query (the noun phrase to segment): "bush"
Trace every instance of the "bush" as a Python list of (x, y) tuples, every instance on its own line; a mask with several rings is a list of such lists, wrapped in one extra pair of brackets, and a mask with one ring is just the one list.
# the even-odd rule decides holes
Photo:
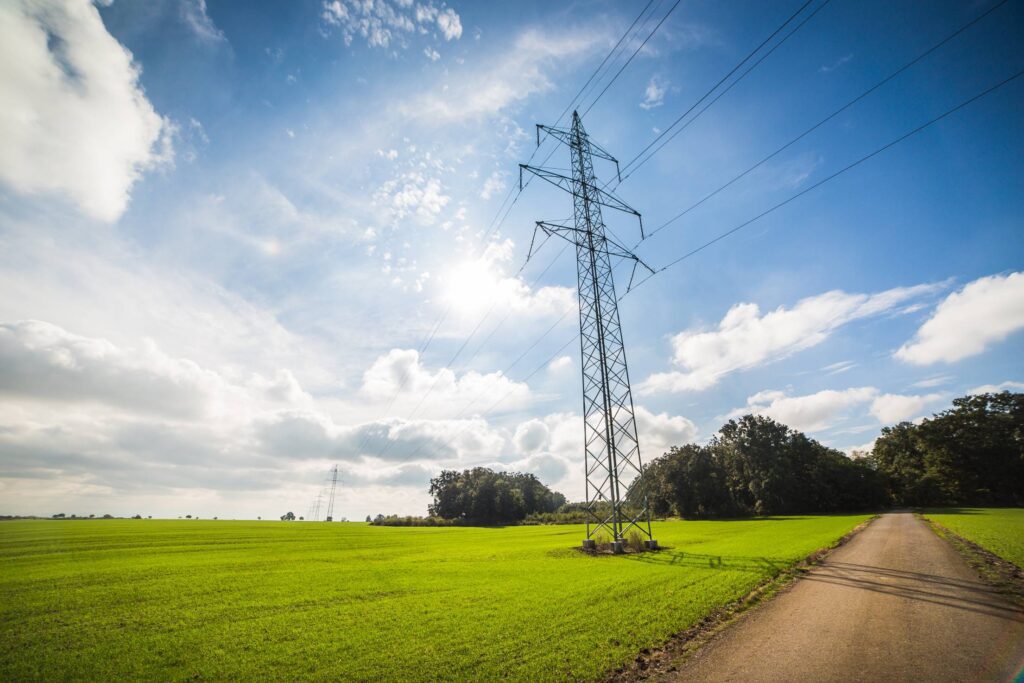
[(449, 520), (434, 516), (423, 517), (415, 516), (384, 515), (378, 514), (371, 522), (372, 525), (383, 526), (401, 526), (405, 527), (414, 526), (427, 526), (431, 527), (448, 526), (457, 526), (461, 524), (458, 520)]

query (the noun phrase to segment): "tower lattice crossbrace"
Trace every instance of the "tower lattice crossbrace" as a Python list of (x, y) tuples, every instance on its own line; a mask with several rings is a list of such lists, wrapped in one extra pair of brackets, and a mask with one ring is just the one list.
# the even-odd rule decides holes
[[(520, 165), (520, 188), (524, 170), (572, 194), (574, 210), (573, 225), (538, 220), (534, 235), (539, 230), (572, 243), (576, 248), (582, 373), (587, 536), (583, 546), (594, 548), (594, 537), (603, 530), (611, 535), (617, 552), (630, 529), (639, 531), (651, 548), (655, 545), (651, 535), (650, 516), (642, 478), (643, 469), (612, 266), (612, 256), (633, 262), (629, 287), (638, 266), (649, 269), (635, 254), (608, 236), (600, 207), (607, 207), (634, 215), (640, 220), (640, 214), (620, 199), (598, 185), (593, 166), (594, 156), (615, 163), (618, 173), (618, 161), (588, 138), (578, 113), (574, 112), (570, 129), (537, 125), (538, 146), (541, 131), (569, 147), (571, 154), (571, 177), (538, 166)], [(642, 219), (639, 231), (643, 237)]]

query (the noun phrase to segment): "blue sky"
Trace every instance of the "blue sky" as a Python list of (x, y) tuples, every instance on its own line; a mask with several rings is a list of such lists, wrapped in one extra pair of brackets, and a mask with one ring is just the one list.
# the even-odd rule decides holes
[[(304, 514), (331, 464), (339, 462), (344, 482), (339, 515), (425, 512), (427, 479), (441, 468), (484, 465), (533, 471), (574, 499), (583, 496), (574, 256), (552, 240), (522, 269), (535, 220), (571, 216), (570, 198), (541, 183), (530, 184), (495, 230), (488, 231), (534, 148), (534, 123), (553, 123), (646, 3), (451, 3), (392, 0), (239, 4), (186, 0), (96, 5), (82, 1), (4, 4), (0, 58), (0, 492), (5, 513), (97, 513), (245, 517)], [(1023, 79), (1017, 80), (652, 279), (623, 300), (621, 309), (645, 459), (683, 442), (708, 439), (729, 416), (760, 411), (846, 451), (869, 446), (883, 426), (944, 410), (955, 397), (982, 387), (1023, 389), (1024, 207)], [(615, 190), (656, 228), (989, 8), (994, 2), (893, 3), (815, 0), (796, 21), (818, 13)], [(1012, 0), (877, 91), (637, 247), (640, 256), (658, 268), (1020, 70), (1024, 6)], [(682, 2), (583, 119), (590, 136), (624, 162), (631, 160), (802, 3)], [(639, 238), (634, 220), (608, 213), (609, 227), (631, 245)], [(643, 37), (672, 4), (655, 2), (638, 26)], [(630, 34), (599, 89), (643, 40)], [(547, 165), (566, 168), (568, 150), (557, 149)]]

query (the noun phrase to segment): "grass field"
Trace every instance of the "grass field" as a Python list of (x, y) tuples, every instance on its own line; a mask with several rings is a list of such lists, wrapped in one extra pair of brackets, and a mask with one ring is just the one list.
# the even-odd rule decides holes
[(653, 555), (588, 557), (574, 551), (583, 531), (573, 526), (512, 527), (503, 529), (370, 527), (365, 524), (142, 520), (0, 522), (0, 680), (55, 679), (289, 679), (304, 678), (414, 680), (512, 677), (533, 680), (589, 679), (633, 658), (641, 648), (653, 646), (820, 547), (828, 546), (867, 517), (827, 516), (716, 522), (667, 522), (655, 524), (656, 538), (673, 548)]
[(958, 535), (971, 541), (1024, 569), (1024, 508), (959, 508), (925, 510), (925, 516), (949, 529)]

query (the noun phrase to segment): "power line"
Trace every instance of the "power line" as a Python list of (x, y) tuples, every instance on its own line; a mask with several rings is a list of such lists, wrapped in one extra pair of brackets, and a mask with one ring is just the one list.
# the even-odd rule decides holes
[[(807, 0), (797, 11), (792, 14), (766, 38), (750, 52), (726, 74), (685, 111), (670, 125), (628, 162), (621, 168), (627, 172), (627, 178), (632, 166), (653, 146), (660, 140), (671, 132), (674, 127), (678, 124), (747, 62), (811, 4), (815, 0)], [(805, 21), (798, 26), (796, 31), (830, 1), (825, 0)], [(743, 79), (744, 73), (736, 82)], [(788, 35), (776, 47), (784, 42)]]
[[(628, 170), (616, 184), (616, 187), (624, 182), (683, 131), (695, 122), (703, 113), (744, 79), (749, 73), (755, 69), (815, 16), (822, 9), (832, 0), (825, 0), (796, 26), (776, 43), (756, 61), (719, 93), (691, 118), (677, 129), (641, 160)], [(691, 111), (693, 106), (671, 125), (674, 126)], [(650, 143), (645, 150), (658, 141), (664, 134)], [(700, 99), (694, 106), (700, 105)], [(785, 22), (780, 28), (785, 27)], [(639, 158), (639, 154), (634, 160)]]
[[(598, 75), (604, 67), (627, 38), (637, 24), (651, 6), (654, 0), (649, 0), (645, 6), (622, 35), (584, 84), (577, 92), (571, 100), (556, 122), (556, 126), (582, 95), (590, 84)], [(521, 188), (517, 194), (515, 191), (515, 186), (513, 186), (504, 198), (483, 237), (482, 243), (486, 245), (492, 234), (497, 231), (507, 218), (523, 193)], [(423, 344), (417, 353), (422, 356), (433, 340), (440, 326), (446, 318), (451, 309), (451, 303), (438, 319), (424, 344)], [(392, 395), (382, 414), (376, 421), (383, 419), (390, 411), (397, 397), (404, 388), (408, 381), (409, 376), (407, 374), (402, 380), (399, 386)], [(475, 334), (493, 308), (493, 306), (478, 323), (467, 339), (463, 343), (459, 350), (448, 364), (443, 368), (447, 370)], [(365, 447), (369, 437), (364, 434), (357, 446), (357, 450), (360, 451)], [(539, 150), (543, 140), (539, 140), (537, 145), (531, 154), (529, 160), (531, 161)], [(547, 162), (555, 151), (552, 149), (545, 158), (542, 164)], [(431, 392), (436, 385), (437, 377), (428, 390), (427, 395)], [(591, 106), (597, 102), (604, 93), (604, 90), (594, 101)], [(516, 275), (520, 274), (527, 264), (525, 262)], [(654, 31), (649, 34), (647, 39), (648, 41), (658, 27), (655, 27)], [(499, 323), (499, 327), (507, 320), (508, 316)], [(420, 404), (422, 405), (424, 398), (414, 410), (418, 410)], [(614, 77), (616, 78), (622, 69)], [(512, 199), (511, 203), (508, 203), (510, 198)], [(548, 135), (545, 134), (545, 141)], [(547, 273), (547, 267), (544, 272)], [(660, 28), (661, 22), (658, 25)]]
[(632, 289), (633, 291), (656, 275), (672, 267), (779, 209), (793, 201), (915, 135), (929, 127), (1015, 80), (1024, 74), (1024, 68), (1014, 74), (935, 117), (840, 169), (828, 176), (749, 219), (668, 263), (655, 271), (655, 273), (639, 281)]
[[(654, 0), (649, 0), (648, 2), (586, 81), (576, 93), (556, 120), (556, 127), (582, 96), (595, 79), (599, 80), (598, 75), (624, 42), (637, 24), (651, 6)], [(484, 241), (504, 222), (513, 207), (517, 202), (523, 190), (516, 191), (516, 187), (512, 186), (500, 205), (485, 234)], [(527, 163), (533, 160), (548, 136), (546, 132), (544, 138), (540, 140), (530, 156)], [(541, 164), (546, 163), (555, 150), (552, 150)], [(505, 205), (512, 197), (512, 203), (505, 211)]]
[(649, 0), (638, 16), (633, 21), (612, 49), (605, 57), (595, 71), (557, 118), (554, 125), (557, 126), (573, 107), (577, 99), (581, 97), (607, 62), (623, 43), (635, 26), (651, 6), (655, 0)]
[(1010, 0), (1001, 0), (997, 4), (968, 22), (905, 64), (813, 125), (730, 180), (671, 218), (660, 226), (647, 233), (644, 239), (649, 239), (673, 223), (732, 185), (817, 129), (845, 111), (933, 53), (996, 10), (1006, 4)]
[[(915, 135), (1024, 75), (1023, 69), (882, 146), (823, 179), (694, 249), (684, 254), (656, 270), (655, 273), (645, 278), (619, 297), (619, 301), (647, 281), (755, 222), (804, 195)], [(563, 352), (566, 347), (579, 337), (577, 333), (558, 348), (555, 353), (519, 382), (526, 382)], [(514, 367), (531, 350), (552, 332), (569, 313), (565, 313), (555, 324), (541, 335), (509, 368)], [(507, 392), (480, 414), (486, 415), (512, 395), (515, 389)], [(445, 443), (442, 448), (447, 448), (469, 428), (465, 427)], [(468, 409), (468, 405), (456, 418), (461, 417)], [(438, 448), (433, 451), (434, 456), (442, 449)], [(422, 446), (414, 452), (413, 456), (421, 450)]]
[(673, 12), (682, 0), (677, 0), (668, 11), (651, 31), (641, 44), (637, 47), (624, 64), (620, 68), (595, 99), (587, 108), (583, 113), (584, 117), (592, 109), (631, 62)]

